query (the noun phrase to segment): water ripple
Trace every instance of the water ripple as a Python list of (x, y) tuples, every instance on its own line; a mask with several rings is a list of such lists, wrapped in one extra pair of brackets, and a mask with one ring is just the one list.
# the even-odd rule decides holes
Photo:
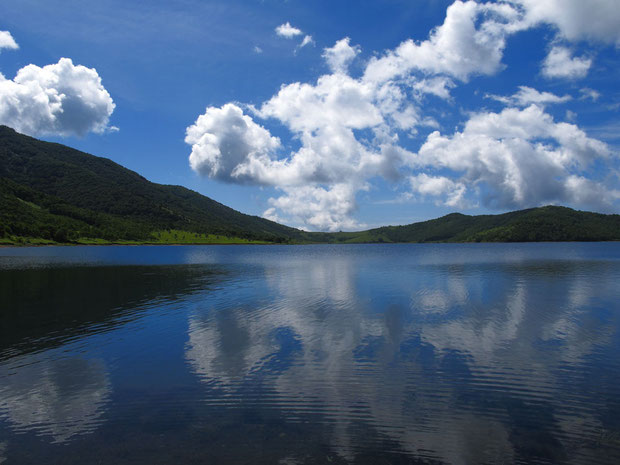
[(0, 434), (0, 456), (19, 463), (57, 455), (60, 443), (67, 462), (94, 459), (118, 463), (196, 462), (245, 463), (258, 456), (263, 463), (618, 463), (620, 459), (620, 288), (620, 246), (615, 244), (471, 245), (235, 248), (207, 247), (150, 248), (140, 256), (138, 247), (129, 254), (78, 251), (92, 256), (71, 255), (68, 260), (82, 260), (80, 267), (67, 266), (67, 260), (42, 254), (28, 270), (11, 261), (0, 274), (4, 309), (0, 363)]

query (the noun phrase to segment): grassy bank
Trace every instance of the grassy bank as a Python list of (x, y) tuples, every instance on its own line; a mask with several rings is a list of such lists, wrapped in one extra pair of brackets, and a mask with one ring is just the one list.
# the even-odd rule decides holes
[(129, 240), (107, 240), (100, 238), (96, 238), (80, 237), (70, 241), (56, 241), (48, 239), (32, 237), (10, 236), (0, 238), (0, 246), (34, 246), (57, 245), (181, 245), (236, 244), (270, 244), (270, 242), (260, 241), (236, 237), (230, 237), (222, 235), (208, 234), (201, 234), (178, 230), (155, 231), (148, 240), (141, 241)]

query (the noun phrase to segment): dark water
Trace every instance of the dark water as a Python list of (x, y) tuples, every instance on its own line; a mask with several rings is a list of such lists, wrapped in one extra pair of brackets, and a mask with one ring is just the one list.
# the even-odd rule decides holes
[(92, 247), (0, 249), (0, 463), (115, 463), (301, 464), (536, 463), (557, 464), (620, 463), (620, 244), (594, 244), (284, 246)]

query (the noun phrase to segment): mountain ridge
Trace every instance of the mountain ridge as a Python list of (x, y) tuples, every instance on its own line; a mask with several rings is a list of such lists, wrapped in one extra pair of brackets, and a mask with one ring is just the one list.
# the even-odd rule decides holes
[(382, 243), (407, 242), (512, 242), (535, 241), (599, 241), (620, 240), (620, 215), (585, 212), (559, 206), (538, 207), (495, 215), (470, 215), (452, 213), (436, 219), (400, 226), (385, 226), (364, 231), (332, 233), (303, 231), (252, 215), (246, 215), (185, 187), (153, 183), (139, 174), (103, 157), (99, 157), (56, 143), (46, 142), (21, 134), (6, 126), (0, 126), (0, 245), (73, 243), (92, 244), (117, 243)]
[(240, 235), (250, 240), (273, 242), (283, 241), (301, 231), (256, 216), (246, 215), (187, 188), (153, 183), (137, 173), (127, 169), (106, 158), (94, 156), (57, 143), (46, 142), (20, 134), (5, 126), (0, 126), (0, 178), (20, 186), (32, 196), (46, 197), (48, 206), (56, 199), (61, 204), (77, 208), (82, 216), (90, 212), (87, 223), (99, 235), (106, 233), (109, 239), (145, 241), (150, 239), (150, 234), (157, 230), (185, 230), (192, 233), (221, 235), (229, 237)]

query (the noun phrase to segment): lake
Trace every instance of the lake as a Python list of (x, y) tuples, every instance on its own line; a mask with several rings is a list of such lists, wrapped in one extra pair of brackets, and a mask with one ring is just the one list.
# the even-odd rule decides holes
[(620, 243), (541, 243), (537, 244), (408, 244), (398, 245), (57, 247), (0, 249), (0, 464), (163, 463), (258, 464), (437, 464), (522, 463), (559, 464), (620, 463)]

